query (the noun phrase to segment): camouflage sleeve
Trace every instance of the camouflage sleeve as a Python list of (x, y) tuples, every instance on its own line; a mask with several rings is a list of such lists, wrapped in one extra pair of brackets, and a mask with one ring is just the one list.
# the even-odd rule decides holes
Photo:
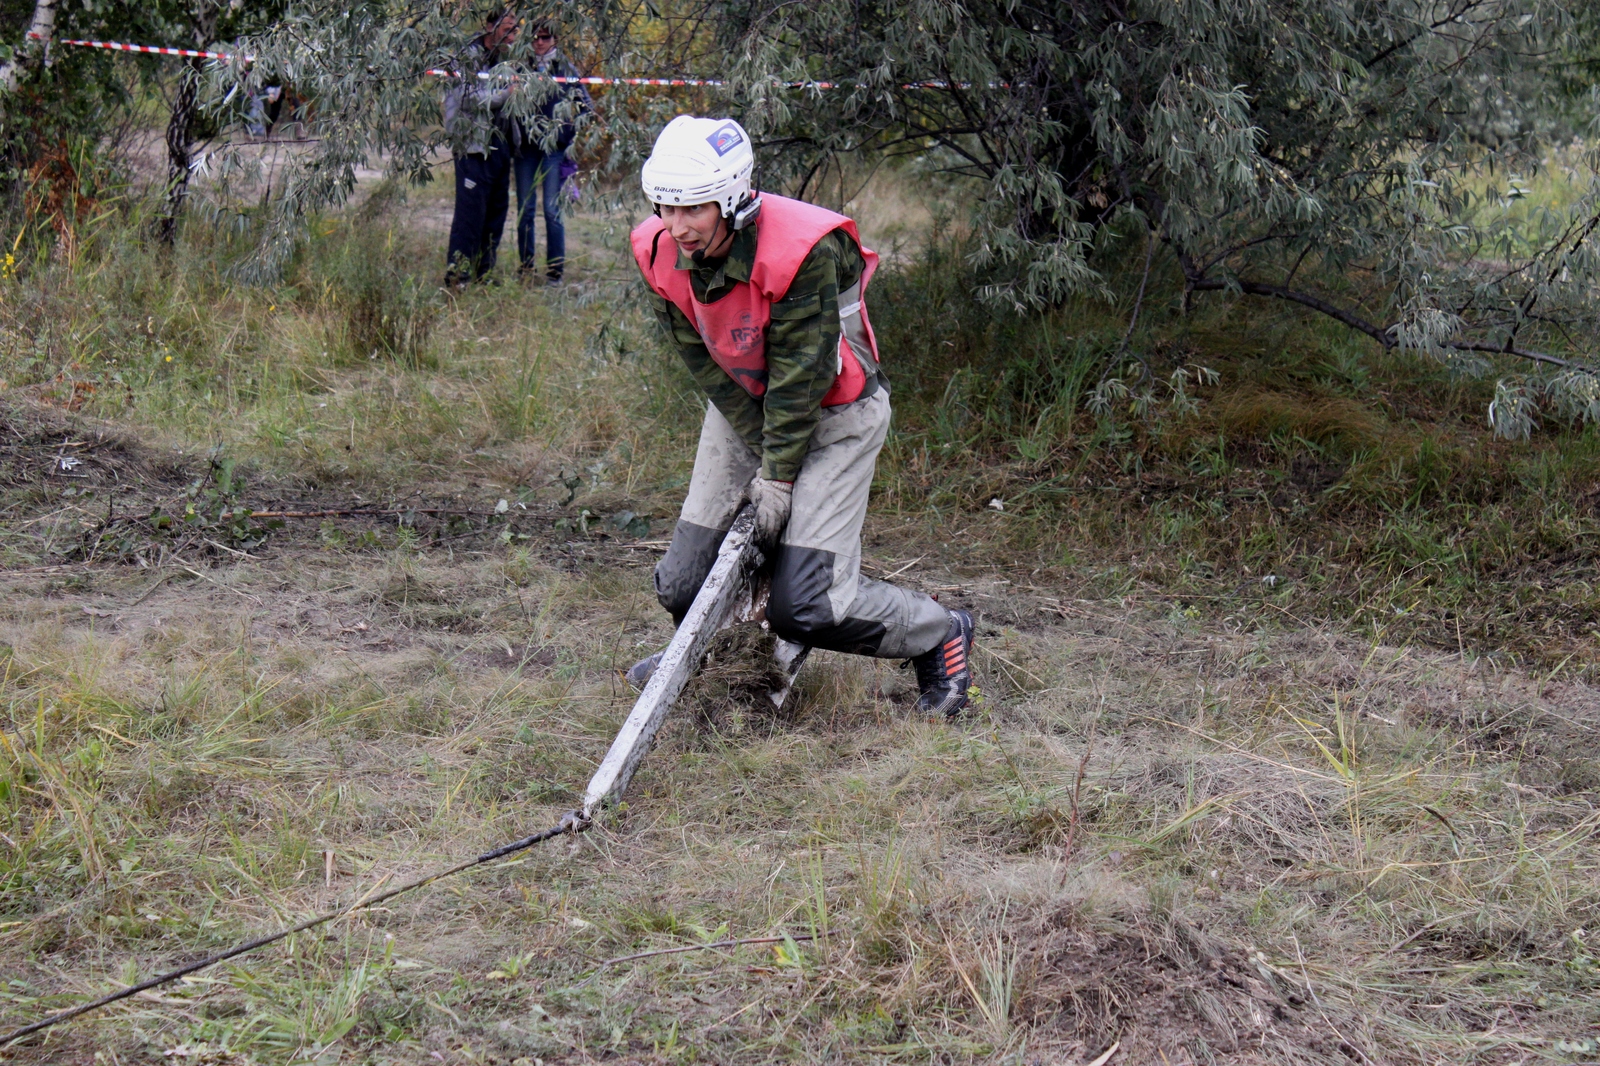
[(748, 394), (713, 361), (699, 334), (680, 309), (664, 298), (651, 292), (649, 298), (658, 321), (674, 344), (691, 375), (739, 435), (755, 450), (760, 450), (762, 443), (763, 415), (761, 402)]
[(858, 279), (865, 264), (854, 242), (843, 230), (836, 230), (819, 241), (804, 261), (783, 298), (773, 303), (766, 338), (767, 383), (761, 437), (762, 477), (790, 482), (796, 478), (821, 412), (821, 401), (837, 377), (839, 337), (838, 293)]

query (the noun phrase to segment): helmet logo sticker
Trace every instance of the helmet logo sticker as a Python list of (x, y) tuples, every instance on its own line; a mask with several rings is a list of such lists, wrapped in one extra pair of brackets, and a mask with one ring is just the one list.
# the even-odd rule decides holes
[(742, 132), (737, 124), (730, 121), (720, 127), (706, 138), (707, 142), (720, 158), (745, 142)]

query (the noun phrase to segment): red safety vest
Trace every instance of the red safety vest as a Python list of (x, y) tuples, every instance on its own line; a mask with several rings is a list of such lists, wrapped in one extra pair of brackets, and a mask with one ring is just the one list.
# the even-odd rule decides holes
[[(750, 281), (737, 283), (731, 292), (709, 305), (695, 300), (688, 271), (676, 269), (678, 251), (660, 218), (651, 216), (630, 234), (634, 255), (648, 285), (659, 295), (675, 304), (696, 328), (714, 361), (754, 398), (766, 392), (765, 332), (771, 317), (771, 304), (783, 298), (806, 256), (825, 235), (843, 228), (857, 245), (866, 263), (861, 283), (861, 316), (874, 364), (878, 362), (877, 344), (865, 312), (865, 291), (878, 263), (879, 255), (862, 245), (855, 223), (847, 217), (810, 204), (764, 192), (761, 210), (754, 224), (757, 232), (756, 254)], [(823, 407), (848, 404), (861, 396), (867, 377), (841, 329), (836, 380), (822, 400)]]

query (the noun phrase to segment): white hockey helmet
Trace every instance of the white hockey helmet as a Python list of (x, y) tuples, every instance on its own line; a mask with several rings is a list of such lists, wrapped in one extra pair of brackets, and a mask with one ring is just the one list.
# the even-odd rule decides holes
[(671, 121), (662, 131), (641, 171), (641, 185), (646, 196), (654, 205), (691, 206), (716, 202), (735, 230), (747, 226), (759, 210), (759, 199), (752, 187), (754, 155), (748, 134), (737, 121), (681, 115)]

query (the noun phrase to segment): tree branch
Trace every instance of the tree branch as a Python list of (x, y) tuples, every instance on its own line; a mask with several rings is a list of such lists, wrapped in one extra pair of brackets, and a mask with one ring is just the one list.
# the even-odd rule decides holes
[(1196, 291), (1221, 291), (1234, 288), (1251, 295), (1274, 297), (1297, 303), (1317, 311), (1369, 336), (1388, 349), (1397, 346), (1389, 327), (1382, 327), (1314, 295), (1285, 287), (1240, 279), (1231, 282), (1213, 278), (1191, 278), (1187, 284), (1190, 289)]
[(1452, 11), (1444, 18), (1436, 21), (1409, 37), (1401, 38), (1389, 47), (1380, 51), (1364, 62), (1363, 66), (1369, 68), (1408, 47), (1418, 39), (1451, 23), (1460, 21), (1466, 13), (1481, 5), (1476, 1), (1464, 5), (1460, 8)]
[[(1230, 283), (1221, 279), (1190, 277), (1186, 288), (1192, 291), (1222, 291), (1233, 287), (1247, 294), (1288, 300), (1319, 312), (1371, 337), (1387, 349), (1399, 347), (1395, 325), (1381, 326), (1312, 294), (1282, 286), (1240, 279)], [(1535, 350), (1517, 347), (1510, 342), (1500, 345), (1471, 341), (1449, 341), (1440, 346), (1457, 351), (1510, 355), (1538, 363), (1600, 376), (1598, 368)], [(1180, 255), (1180, 262), (1187, 257)]]

